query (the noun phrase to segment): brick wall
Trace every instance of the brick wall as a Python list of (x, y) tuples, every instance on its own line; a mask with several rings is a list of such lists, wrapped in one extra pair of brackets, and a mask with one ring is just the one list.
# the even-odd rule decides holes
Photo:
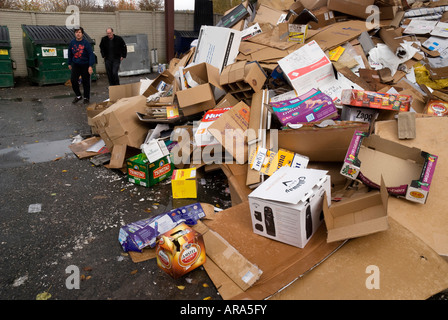
[[(99, 48), (101, 37), (105, 35), (105, 31), (107, 27), (112, 27), (117, 35), (126, 35), (147, 34), (149, 50), (157, 48), (158, 57), (159, 63), (167, 63), (166, 58), (165, 23), (165, 12), (125, 11), (118, 11), (113, 13), (105, 12), (80, 12), (80, 24), (91, 38), (96, 42), (94, 50), (98, 58), (97, 73), (104, 73), (105, 69)], [(14, 70), (14, 76), (19, 77), (26, 77), (27, 73), (25, 61), (25, 56), (22, 41), (22, 24), (29, 25), (65, 25), (67, 18), (71, 15), (62, 13), (49, 13), (8, 10), (0, 10), (0, 25), (6, 25), (9, 30), (11, 41), (11, 57), (16, 63), (16, 70)], [(176, 12), (174, 30), (181, 30), (190, 31), (194, 29), (194, 13)], [(215, 16), (215, 21), (219, 21), (218, 16)]]

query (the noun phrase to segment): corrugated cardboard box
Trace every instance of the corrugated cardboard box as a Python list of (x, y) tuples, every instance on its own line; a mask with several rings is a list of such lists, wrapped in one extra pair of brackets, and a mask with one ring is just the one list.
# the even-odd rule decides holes
[(247, 130), (249, 126), (250, 111), (250, 107), (243, 102), (239, 102), (239, 103), (226, 112), (209, 127), (209, 131), (234, 158), (238, 164), (242, 164), (246, 162), (248, 157), (247, 146)]
[(219, 70), (215, 67), (207, 63), (201, 63), (184, 69), (184, 73), (189, 75), (197, 84), (195, 87), (186, 88), (186, 89), (178, 91), (176, 93), (180, 108), (185, 116), (191, 115), (214, 108), (217, 100), (224, 92), (220, 86), (219, 79)]
[(348, 122), (342, 121), (336, 125), (324, 128), (320, 128), (310, 124), (298, 129), (279, 130), (278, 135), (278, 147), (309, 157), (310, 161), (327, 162), (342, 162), (344, 159), (354, 133), (357, 130), (365, 132), (369, 131), (369, 124), (360, 122)]
[(370, 13), (366, 13), (366, 8), (369, 6), (374, 4), (375, 0), (328, 0), (327, 7), (331, 10), (337, 11), (343, 13), (345, 13), (357, 17), (362, 18), (366, 18), (372, 14)]
[(92, 120), (97, 131), (106, 144), (109, 149), (113, 149), (114, 145), (126, 145), (130, 147), (139, 148), (147, 135), (148, 127), (137, 118), (136, 112), (144, 113), (146, 106), (146, 98), (141, 95), (137, 95), (137, 96), (121, 99), (93, 118)]
[(279, 61), (278, 63), (291, 86), (296, 90), (298, 94), (303, 94), (314, 88), (327, 84), (334, 80), (334, 72), (332, 63), (324, 52), (319, 46), (316, 41), (311, 41)]
[(215, 67), (221, 72), (224, 67), (235, 62), (235, 60), (239, 52), (239, 48), (241, 41), (241, 32), (236, 30), (222, 27), (206, 26), (202, 26), (198, 38), (198, 43), (193, 60), (193, 64), (197, 64), (205, 62), (210, 64)]
[(221, 73), (220, 78), (220, 84), (223, 89), (232, 94), (238, 99), (242, 100), (247, 99), (251, 99), (253, 94), (261, 90), (267, 80), (267, 76), (257, 61), (250, 62), (240, 61), (225, 67)]
[(322, 211), (325, 192), (331, 199), (331, 189), (330, 176), (326, 175), (327, 171), (310, 169), (300, 169), (288, 167), (283, 167), (278, 170), (249, 195), (249, 201), (253, 230), (257, 234), (301, 248), (303, 249), (323, 221)]
[(150, 187), (162, 181), (171, 176), (174, 166), (171, 162), (169, 156), (165, 156), (155, 161), (150, 162), (146, 156), (144, 152), (140, 154), (130, 158), (126, 160), (127, 166), (127, 173), (128, 181), (132, 182), (132, 183), (146, 187)]
[(388, 221), (387, 213), (388, 193), (383, 183), (379, 191), (373, 191), (358, 195), (353, 196), (334, 203), (328, 206), (326, 200), (323, 207), (326, 227), (328, 233), (327, 238), (327, 242), (331, 242), (349, 239), (367, 235), (378, 232), (387, 230), (389, 226)]
[(172, 195), (174, 199), (187, 198), (197, 198), (197, 187), (196, 172), (196, 168), (190, 168), (188, 169), (178, 169), (174, 170), (171, 181), (172, 191)]
[(389, 194), (405, 198), (410, 201), (424, 204), (427, 200), (431, 184), (436, 168), (438, 157), (434, 155), (416, 148), (408, 147), (399, 143), (384, 139), (375, 134), (369, 135), (370, 134), (356, 131), (354, 134), (346, 155), (341, 171), (342, 175), (350, 179), (356, 179), (361, 180), (364, 184), (373, 188), (379, 189), (381, 176), (383, 177)]

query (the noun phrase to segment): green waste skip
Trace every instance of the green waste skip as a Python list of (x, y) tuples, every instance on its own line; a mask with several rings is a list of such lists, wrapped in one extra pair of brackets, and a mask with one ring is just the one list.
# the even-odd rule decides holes
[[(70, 78), (71, 73), (67, 65), (68, 51), (68, 46), (70, 42), (74, 37), (74, 31), (64, 26), (26, 25), (22, 25), (23, 37), (22, 39), (25, 56), (28, 78), (30, 82), (38, 85), (57, 84), (66, 83)], [(94, 50), (95, 41), (85, 31), (84, 36), (91, 45)], [(92, 77), (92, 80), (97, 80), (98, 76), (96, 72), (96, 68), (94, 65)]]
[(14, 66), (14, 62), (11, 58), (10, 49), (11, 51), (11, 45), (8, 27), (6, 26), (0, 26), (0, 87), (14, 87), (14, 77), (13, 72)]

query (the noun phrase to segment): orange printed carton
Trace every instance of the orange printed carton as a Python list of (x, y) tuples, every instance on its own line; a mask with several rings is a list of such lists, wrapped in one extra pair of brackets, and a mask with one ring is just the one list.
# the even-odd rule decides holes
[(204, 264), (206, 260), (206, 256), (205, 247), (202, 235), (197, 232), (184, 223), (183, 223), (158, 237), (156, 252), (157, 263), (159, 267), (175, 279), (176, 279)]

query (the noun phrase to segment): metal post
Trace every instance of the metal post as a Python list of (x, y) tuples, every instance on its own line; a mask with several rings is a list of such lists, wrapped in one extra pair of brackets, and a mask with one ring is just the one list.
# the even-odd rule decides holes
[(165, 18), (166, 40), (166, 53), (167, 63), (169, 63), (174, 57), (174, 0), (165, 0)]

